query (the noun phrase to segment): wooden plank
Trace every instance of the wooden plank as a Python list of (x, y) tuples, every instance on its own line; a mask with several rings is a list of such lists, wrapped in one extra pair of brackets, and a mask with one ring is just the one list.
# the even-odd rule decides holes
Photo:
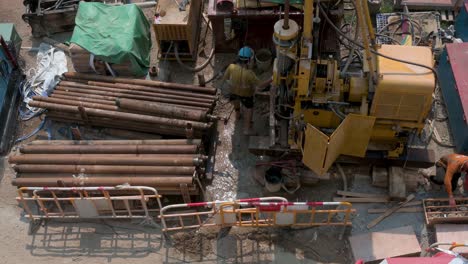
[(370, 262), (377, 263), (386, 258), (395, 257), (419, 255), (421, 251), (419, 244), (412, 226), (406, 226), (398, 228), (385, 230), (377, 232), (373, 232), (351, 236), (349, 239), (352, 251), (355, 259), (361, 259), (366, 263)]
[(406, 196), (406, 186), (403, 168), (399, 167), (390, 167), (389, 170), (389, 193), (390, 197), (395, 198), (404, 199)]
[(345, 191), (338, 190), (337, 193), (338, 195), (354, 197), (365, 198), (380, 198), (389, 199), (389, 196), (387, 195), (376, 194), (362, 193), (357, 192)]
[[(411, 207), (407, 208), (401, 208), (394, 212), (397, 213), (411, 213), (420, 212), (424, 212), (424, 209), (421, 207)], [(377, 208), (375, 209), (368, 209), (368, 213), (371, 214), (384, 213), (389, 209), (387, 208)]]
[(357, 198), (353, 197), (349, 198), (344, 198), (334, 197), (333, 200), (335, 202), (342, 202), (361, 203), (385, 203), (389, 202), (389, 199), (387, 198)]
[(404, 207), (408, 207), (413, 206), (422, 205), (422, 201), (413, 201), (406, 203), (402, 206)]
[(411, 194), (406, 198), (405, 202), (399, 205), (389, 209), (383, 214), (368, 224), (367, 227), (369, 229), (373, 227), (379, 223), (384, 219), (392, 214), (396, 211), (401, 208), (407, 203), (414, 199), (416, 197), (412, 194)]

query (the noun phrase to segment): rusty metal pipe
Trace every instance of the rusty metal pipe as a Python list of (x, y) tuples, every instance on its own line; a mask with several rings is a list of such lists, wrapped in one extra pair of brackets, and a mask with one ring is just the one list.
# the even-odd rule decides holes
[[(78, 115), (58, 113), (54, 111), (49, 111), (47, 115), (49, 119), (59, 122), (70, 123), (74, 123), (82, 125), (87, 125), (99, 127), (114, 128), (124, 129), (142, 132), (160, 134), (182, 137), (186, 137), (186, 131), (182, 129), (174, 127), (169, 127), (164, 125), (160, 125), (156, 126), (154, 124), (148, 123), (136, 122), (119, 120), (119, 122), (115, 122), (115, 119), (102, 118), (91, 116), (85, 121)], [(194, 131), (194, 137), (201, 137), (203, 133), (202, 131), (198, 129)]]
[(200, 98), (208, 99), (212, 100), (216, 100), (216, 95), (210, 95), (198, 93), (190, 92), (179, 91), (179, 90), (159, 88), (146, 86), (126, 84), (120, 83), (112, 83), (102, 82), (88, 81), (87, 84), (89, 85), (105, 87), (112, 88), (116, 88), (132, 90), (141, 91), (156, 92), (174, 95), (184, 96), (187, 97), (196, 96)]
[[(115, 101), (118, 97), (104, 96), (97, 95), (91, 94), (77, 93), (64, 91), (60, 90), (56, 90), (49, 96), (51, 97), (67, 99), (78, 99), (87, 102), (104, 104), (109, 105), (115, 105)], [(184, 105), (180, 105), (163, 102), (158, 102), (165, 105), (176, 105), (176, 106), (188, 109), (195, 109), (204, 111), (208, 111), (210, 109), (206, 107), (201, 107)], [(153, 98), (148, 98), (148, 100), (141, 100), (144, 101), (153, 101), (158, 100)]]
[(200, 166), (207, 158), (206, 156), (198, 155), (186, 155), (180, 154), (176, 155), (141, 154), (116, 154), (112, 155), (102, 154), (89, 154), (85, 155), (77, 154), (24, 154), (26, 155), (10, 156), (9, 159), (9, 164), (52, 164), (75, 165), (123, 165), (121, 164), (140, 166)]
[(153, 140), (35, 140), (29, 143), (29, 145), (200, 145), (202, 140), (198, 139), (190, 139), (192, 140), (184, 139), (157, 139)]
[(116, 78), (107, 76), (86, 74), (74, 72), (67, 72), (63, 74), (66, 78), (84, 79), (90, 81), (96, 81), (118, 83), (123, 83), (139, 85), (158, 87), (183, 90), (190, 91), (194, 91), (202, 93), (211, 94), (216, 94), (216, 88), (208, 87), (202, 87), (193, 85), (173, 83), (169, 83), (156, 81), (137, 79)]
[[(89, 108), (85, 108), (84, 111), (87, 115), (92, 115), (100, 117), (104, 117), (114, 119), (118, 119), (131, 121), (144, 122), (148, 123), (164, 125), (173, 126), (177, 127), (184, 128), (190, 123), (194, 128), (203, 130), (208, 128), (211, 126), (208, 124), (199, 122), (178, 120), (160, 117), (151, 116), (111, 111), (106, 110)], [(36, 101), (32, 101), (28, 103), (30, 106), (60, 111), (75, 113), (80, 114), (78, 107), (73, 106), (69, 106), (51, 103)]]
[(14, 170), (19, 173), (72, 173), (79, 174), (77, 173), (106, 174), (138, 174), (161, 175), (193, 175), (195, 171), (195, 167), (175, 166), (143, 166), (121, 165), (69, 165), (47, 164), (20, 164), (13, 167)]
[(190, 100), (190, 98), (180, 99), (172, 99), (157, 97), (150, 97), (146, 95), (136, 95), (128, 94), (120, 92), (113, 92), (107, 91), (95, 90), (91, 88), (79, 88), (60, 86), (60, 85), (55, 88), (56, 91), (68, 91), (76, 93), (81, 93), (98, 95), (105, 96), (119, 97), (147, 101), (155, 101), (181, 105), (197, 106), (200, 107), (211, 108), (214, 102), (210, 103), (194, 101)]
[[(69, 114), (69, 115), (55, 111), (49, 111), (47, 115), (49, 117), (52, 119), (63, 122), (73, 122), (78, 124), (96, 126), (110, 127), (127, 128), (133, 130), (167, 134), (173, 133), (180, 136), (185, 137), (186, 133), (185, 129), (179, 128), (173, 126), (161, 124), (156, 125), (152, 123), (136, 121), (120, 120), (116, 123), (116, 119), (107, 118), (103, 117), (89, 116), (88, 117), (87, 121), (83, 120), (81, 116), (77, 114)], [(195, 133), (199, 138), (203, 134), (203, 130), (196, 128)], [(178, 120), (180, 121), (193, 122), (188, 120)]]
[(70, 100), (78, 100), (84, 102), (97, 103), (105, 105), (115, 105), (114, 101), (112, 100), (104, 100), (89, 98), (72, 96), (61, 94), (53, 93), (48, 97), (52, 98)]
[(119, 111), (119, 108), (115, 106), (88, 102), (82, 101), (81, 99), (77, 98), (73, 100), (64, 99), (49, 97), (37, 96), (33, 96), (33, 100), (46, 102), (59, 104), (76, 106), (80, 106), (99, 109), (114, 111)]
[(80, 88), (111, 92), (115, 92), (133, 95), (148, 96), (152, 96), (162, 98), (172, 99), (179, 100), (187, 100), (200, 102), (214, 104), (214, 99), (210, 99), (202, 98), (198, 97), (197, 94), (192, 94), (184, 96), (168, 94), (160, 92), (151, 92), (134, 90), (130, 90), (121, 88), (109, 87), (89, 85), (75, 82), (61, 81), (58, 85), (61, 87)]
[(27, 154), (196, 154), (198, 150), (198, 145), (27, 145), (20, 147), (20, 152)]
[[(91, 125), (97, 127), (114, 128), (123, 129), (123, 128), (134, 131), (150, 133), (168, 135), (176, 136), (181, 137), (185, 137), (185, 133), (181, 130), (177, 131), (178, 130), (170, 130), (158, 128), (150, 127), (144, 127), (141, 123), (125, 122), (125, 123), (120, 121), (116, 123), (115, 121), (101, 121), (97, 119), (91, 119), (90, 121), (86, 122), (79, 119), (64, 118), (55, 116), (49, 113), (48, 116), (50, 119), (58, 122), (69, 123), (74, 123), (82, 125)], [(195, 131), (198, 133), (194, 133), (198, 136), (201, 136), (201, 132)]]
[(193, 181), (192, 177), (183, 177), (166, 175), (168, 176), (156, 177), (130, 177), (108, 178), (74, 178), (72, 177), (59, 179), (55, 178), (17, 178), (12, 181), (12, 185), (24, 187), (51, 187), (74, 186), (114, 186), (124, 184), (128, 184), (136, 186), (143, 186), (156, 187), (161, 186), (168, 187), (172, 186), (175, 187), (184, 184), (191, 185)]
[(123, 98), (119, 98), (115, 101), (118, 109), (127, 109), (156, 114), (162, 115), (169, 116), (182, 119), (198, 121), (204, 121), (207, 117), (206, 112), (202, 111), (190, 110), (168, 105), (167, 106), (155, 103), (149, 102), (144, 102), (136, 100), (129, 99)]

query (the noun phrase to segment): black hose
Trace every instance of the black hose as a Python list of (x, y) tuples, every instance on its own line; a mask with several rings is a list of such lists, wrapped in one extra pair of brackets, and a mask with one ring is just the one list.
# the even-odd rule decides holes
[(183, 68), (192, 72), (198, 72), (202, 70), (207, 66), (209, 65), (209, 63), (213, 57), (214, 55), (214, 49), (215, 51), (214, 45), (208, 57), (205, 62), (200, 65), (195, 67), (191, 67), (184, 64), (181, 60), (179, 56), (178, 48), (178, 44), (176, 41), (174, 46), (175, 55), (176, 59), (180, 66), (184, 67)]

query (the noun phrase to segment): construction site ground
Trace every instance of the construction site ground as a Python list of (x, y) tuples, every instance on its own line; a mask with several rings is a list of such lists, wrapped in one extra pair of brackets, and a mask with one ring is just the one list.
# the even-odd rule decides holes
[[(225, 230), (203, 228), (198, 230), (171, 233), (165, 237), (159, 228), (139, 225), (128, 221), (50, 221), (43, 223), (31, 235), (29, 221), (15, 201), (16, 189), (10, 182), (15, 176), (5, 157), (1, 162), (0, 191), (0, 263), (182, 263), (186, 262), (219, 263), (352, 263), (353, 259), (347, 237), (340, 240), (341, 228), (325, 227), (295, 230), (282, 228), (232, 228)], [(324, 180), (312, 186), (304, 186), (292, 195), (285, 192), (270, 194), (253, 179), (257, 157), (247, 152), (248, 138), (242, 134), (242, 122), (233, 114), (226, 126), (221, 120), (218, 127), (218, 145), (213, 180), (206, 188), (205, 200), (226, 200), (240, 198), (270, 196), (283, 196), (292, 201), (331, 201), (337, 190), (344, 188), (341, 176), (332, 170), (330, 180)], [(413, 227), (423, 248), (432, 238), (432, 230), (425, 227), (423, 213), (408, 213), (394, 214), (369, 231), (365, 226), (379, 215), (366, 213), (368, 208), (387, 208), (397, 203), (382, 204), (354, 204), (357, 212), (353, 217), (353, 227), (351, 235), (409, 225)], [(0, 22), (14, 23), (23, 41), (22, 47), (37, 47), (41, 40), (31, 37), (30, 27), (21, 19), (24, 9), (22, 1), (4, 1), (0, 2)], [(387, 189), (372, 187), (368, 167), (344, 166), (349, 191), (386, 194)], [(267, 135), (268, 100), (258, 98), (255, 108), (254, 125), (258, 135)], [(201, 72), (208, 78), (234, 59), (235, 54), (216, 54), (211, 64)], [(173, 70), (172, 80), (183, 83), (197, 83), (196, 75), (187, 71)], [(28, 134), (40, 124), (40, 117), (20, 124), (16, 135)], [(24, 61), (23, 69), (27, 70), (35, 66), (35, 53), (22, 48), (21, 56)], [(444, 196), (443, 190), (433, 188), (429, 191), (421, 187), (416, 194), (418, 198)], [(232, 108), (222, 96), (215, 111), (218, 116), (227, 116)], [(436, 128), (444, 141), (451, 140), (445, 123), (437, 123)], [(452, 151), (431, 142), (428, 147), (434, 149), (437, 157)], [(60, 34), (51, 37), (61, 41), (66, 40), (71, 34)], [(157, 45), (153, 42), (152, 64), (157, 62), (156, 53)], [(221, 89), (220, 80), (211, 84)], [(418, 140), (414, 140), (413, 145), (425, 146)], [(211, 49), (211, 43), (207, 43), (206, 53)], [(151, 20), (152, 10), (145, 11)], [(172, 69), (180, 69), (174, 61)], [(268, 79), (269, 72), (260, 76)], [(205, 57), (200, 57), (199, 62), (204, 61)], [(68, 66), (72, 69), (70, 60)], [(39, 135), (45, 136), (43, 131)]]

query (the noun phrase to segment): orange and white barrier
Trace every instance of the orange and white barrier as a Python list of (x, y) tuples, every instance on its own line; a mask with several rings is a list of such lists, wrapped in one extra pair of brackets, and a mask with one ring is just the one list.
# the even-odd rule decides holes
[[(160, 217), (163, 227), (163, 231), (169, 231), (212, 226), (218, 226), (225, 227), (229, 226), (250, 227), (264, 227), (279, 226), (306, 227), (328, 225), (347, 226), (351, 225), (350, 217), (353, 210), (351, 204), (346, 202), (288, 202), (285, 198), (279, 197), (265, 197), (259, 198), (242, 199), (235, 201), (221, 201), (178, 204), (163, 207), (160, 212)], [(179, 212), (168, 213), (167, 211), (173, 209), (187, 209), (200, 208), (203, 207), (210, 207), (210, 210), (185, 213), (177, 213)], [(178, 223), (168, 226), (167, 220), (175, 219)], [(340, 206), (346, 207), (343, 209), (326, 209), (330, 206)]]
[[(23, 187), (18, 189), (18, 196), (16, 200), (21, 203), (26, 213), (31, 220), (62, 218), (76, 218), (99, 219), (107, 218), (120, 219), (143, 219), (144, 222), (154, 224), (153, 218), (150, 214), (151, 210), (157, 212), (162, 207), (159, 194), (155, 188), (143, 186), (134, 186), (122, 185), (114, 187)], [(39, 212), (35, 214), (31, 208), (33, 205), (37, 206)], [(158, 209), (149, 209), (149, 204), (157, 204)]]

